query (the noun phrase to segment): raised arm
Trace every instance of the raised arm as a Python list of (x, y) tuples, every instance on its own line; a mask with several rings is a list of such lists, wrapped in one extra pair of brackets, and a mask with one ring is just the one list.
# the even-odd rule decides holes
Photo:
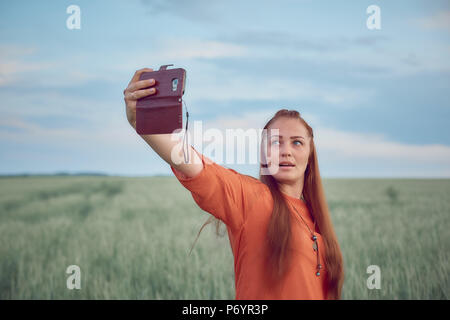
[[(170, 165), (178, 170), (187, 177), (194, 177), (202, 171), (202, 162), (197, 153), (190, 147), (185, 151), (189, 152), (189, 163), (185, 163), (182, 145), (182, 139), (174, 134), (155, 134), (151, 135), (140, 135), (157, 154)], [(126, 106), (126, 112), (127, 118), (131, 126), (136, 130), (136, 104), (137, 100), (143, 97), (155, 94), (155, 89), (151, 87), (155, 84), (154, 79), (143, 80), (139, 80), (140, 75), (144, 72), (150, 72), (154, 70), (146, 67), (137, 71), (132, 78), (124, 92), (124, 98)]]

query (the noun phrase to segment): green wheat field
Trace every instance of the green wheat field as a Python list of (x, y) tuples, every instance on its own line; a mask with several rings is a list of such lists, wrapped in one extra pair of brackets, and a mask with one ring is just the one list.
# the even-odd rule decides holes
[[(234, 299), (233, 259), (227, 236), (217, 237), (212, 224), (204, 229), (191, 255), (187, 256), (199, 229), (209, 216), (196, 205), (191, 195), (173, 176), (137, 178), (99, 176), (30, 176), (30, 177), (0, 177), (0, 299)], [(450, 230), (450, 179), (323, 179), (324, 185), (333, 221), (343, 253), (346, 274), (342, 299), (448, 299), (450, 295)], [(81, 271), (81, 289), (68, 290), (66, 268), (71, 265), (78, 265)], [(366, 270), (371, 264), (380, 267), (380, 289), (368, 289), (367, 280), (371, 275)]]

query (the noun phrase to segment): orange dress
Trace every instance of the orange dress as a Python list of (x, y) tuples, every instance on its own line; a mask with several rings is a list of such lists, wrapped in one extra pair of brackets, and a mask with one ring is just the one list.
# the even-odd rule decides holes
[[(327, 273), (324, 262), (324, 246), (320, 233), (314, 232), (318, 240), (320, 259), (322, 267), (320, 276), (316, 276), (317, 255), (312, 246), (311, 234), (294, 210), (291, 210), (292, 218), (292, 244), (294, 252), (292, 262), (282, 280), (274, 286), (269, 286), (267, 282), (267, 268), (264, 261), (263, 245), (273, 207), (273, 200), (269, 188), (259, 180), (239, 173), (234, 170), (221, 166), (199, 153), (194, 149), (202, 160), (203, 170), (194, 177), (187, 177), (181, 172), (171, 166), (173, 172), (182, 185), (190, 191), (194, 200), (200, 208), (216, 217), (226, 224), (234, 261), (236, 299), (253, 300), (265, 300), (326, 299), (327, 291), (326, 279)], [(300, 199), (283, 194), (303, 217), (309, 228), (313, 231), (314, 224), (305, 203)]]

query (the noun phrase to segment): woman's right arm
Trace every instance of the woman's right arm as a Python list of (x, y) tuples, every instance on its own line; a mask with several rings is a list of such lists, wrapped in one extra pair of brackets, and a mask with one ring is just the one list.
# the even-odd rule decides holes
[[(190, 163), (184, 163), (184, 156), (182, 146), (182, 139), (173, 134), (153, 134), (151, 135), (140, 135), (147, 143), (160, 157), (187, 177), (194, 177), (202, 171), (203, 167), (202, 162), (197, 153), (190, 147), (188, 148)], [(124, 98), (126, 106), (126, 110), (127, 118), (131, 126), (136, 130), (136, 103), (138, 99), (151, 95), (155, 93), (155, 89), (151, 88), (154, 84), (154, 79), (144, 80), (139, 80), (140, 75), (144, 72), (150, 72), (154, 70), (148, 68), (144, 68), (139, 70), (135, 73), (127, 87), (124, 91)]]

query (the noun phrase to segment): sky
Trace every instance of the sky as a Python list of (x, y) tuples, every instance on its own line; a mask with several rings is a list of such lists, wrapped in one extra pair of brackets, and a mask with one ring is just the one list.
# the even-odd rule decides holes
[[(326, 1), (322, 0), (250, 1), (178, 0), (74, 1), (1, 1), (0, 7), (0, 174), (37, 174), (93, 172), (124, 176), (171, 175), (170, 168), (127, 123), (123, 93), (135, 71), (144, 67), (156, 69), (168, 63), (187, 71), (184, 99), (189, 112), (189, 128), (201, 122), (203, 130), (215, 129), (220, 131), (261, 128), (281, 108), (297, 110), (313, 129), (321, 176), (325, 178), (449, 178), (450, 171), (450, 1)], [(258, 164), (223, 163), (211, 154), (205, 154), (218, 163), (246, 174), (258, 176)], [(71, 4), (80, 7), (80, 29), (69, 29), (66, 22), (72, 14), (66, 11)], [(366, 22), (374, 14), (366, 11), (371, 4), (380, 7), (379, 29), (369, 29)], [(196, 148), (207, 143), (196, 138), (192, 143)], [(214, 145), (227, 152), (227, 145), (209, 141)]]

